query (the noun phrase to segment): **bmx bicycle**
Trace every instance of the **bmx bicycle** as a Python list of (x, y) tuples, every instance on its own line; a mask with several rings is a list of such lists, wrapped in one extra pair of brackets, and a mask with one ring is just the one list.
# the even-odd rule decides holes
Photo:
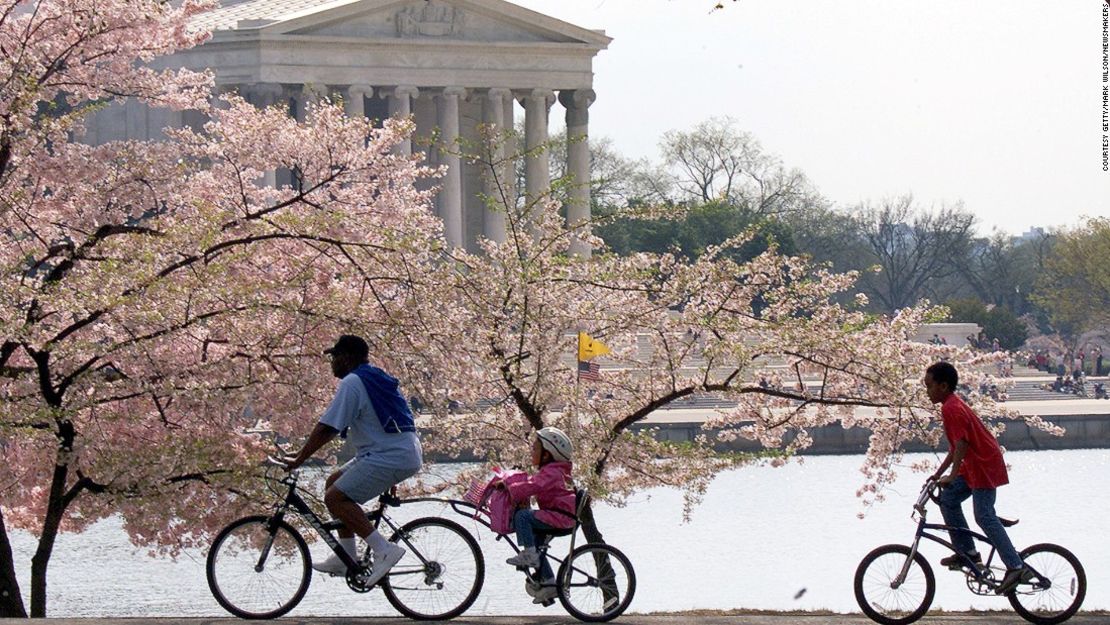
[[(982, 567), (962, 553), (962, 570), (969, 591), (979, 596), (995, 596), (1005, 569), (995, 558), (995, 549), (985, 536), (968, 529), (928, 523), (926, 505), (930, 499), (935, 501), (941, 485), (931, 477), (922, 488), (910, 518), (917, 518), (917, 529), (912, 545), (891, 544), (878, 547), (865, 556), (857, 568), (854, 579), (854, 592), (859, 606), (869, 618), (884, 625), (906, 625), (920, 619), (929, 609), (935, 594), (935, 578), (931, 567), (918, 550), (922, 538), (941, 544), (953, 552), (958, 552), (951, 543), (940, 536), (939, 532), (959, 531), (967, 533), (991, 549)], [(1031, 574), (1005, 595), (1016, 612), (1026, 620), (1037, 625), (1054, 625), (1064, 622), (1077, 612), (1085, 597), (1086, 579), (1082, 565), (1072, 553), (1058, 544), (1040, 543), (1019, 552)], [(1015, 525), (1017, 520), (1000, 519), (1006, 527)]]

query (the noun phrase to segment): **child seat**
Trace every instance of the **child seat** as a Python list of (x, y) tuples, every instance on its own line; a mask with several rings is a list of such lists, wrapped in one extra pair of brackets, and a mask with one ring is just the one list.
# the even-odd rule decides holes
[(549, 542), (551, 538), (572, 535), (580, 526), (580, 516), (582, 511), (588, 500), (588, 495), (585, 489), (575, 489), (575, 514), (571, 514), (560, 510), (550, 510), (552, 511), (570, 517), (574, 519), (574, 525), (567, 528), (558, 528), (544, 529), (536, 528), (535, 532), (538, 539), (545, 544)]

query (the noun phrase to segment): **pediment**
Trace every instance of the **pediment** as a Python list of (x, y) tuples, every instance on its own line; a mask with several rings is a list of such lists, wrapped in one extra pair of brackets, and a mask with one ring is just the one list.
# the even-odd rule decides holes
[(456, 41), (486, 43), (545, 43), (588, 44), (604, 49), (610, 40), (607, 36), (523, 8), (502, 0), (340, 0), (326, 3), (266, 22), (259, 22), (258, 27), (268, 34), (278, 34), (362, 39), (379, 41), (392, 39), (419, 42)]

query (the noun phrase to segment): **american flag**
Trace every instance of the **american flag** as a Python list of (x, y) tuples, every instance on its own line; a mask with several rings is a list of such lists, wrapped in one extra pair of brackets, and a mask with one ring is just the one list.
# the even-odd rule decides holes
[(600, 381), (600, 366), (595, 362), (579, 360), (578, 363), (578, 380)]

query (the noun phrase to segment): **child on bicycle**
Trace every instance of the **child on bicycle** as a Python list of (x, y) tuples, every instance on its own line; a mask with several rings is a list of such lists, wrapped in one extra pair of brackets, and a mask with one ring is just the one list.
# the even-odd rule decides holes
[[(927, 367), (924, 382), (930, 402), (941, 404), (944, 432), (949, 444), (948, 454), (933, 476), (942, 487), (939, 497), (939, 506), (946, 524), (954, 528), (969, 529), (962, 510), (962, 502), (972, 497), (975, 519), (1008, 569), (995, 592), (1000, 595), (1010, 592), (1019, 582), (1029, 580), (1030, 574), (995, 512), (996, 489), (1009, 481), (1001, 449), (993, 435), (987, 430), (978, 416), (954, 391), (958, 384), (958, 373), (951, 363), (940, 361)], [(949, 531), (956, 553), (939, 561), (943, 566), (959, 569), (964, 561), (960, 553), (965, 554), (981, 568), (982, 560), (969, 533), (957, 529)], [(952, 472), (944, 474), (950, 466)]]
[[(541, 558), (537, 548), (536, 531), (571, 528), (575, 522), (575, 492), (568, 486), (571, 481), (573, 448), (569, 437), (556, 427), (546, 427), (539, 430), (532, 449), (532, 463), (540, 469), (528, 479), (510, 483), (498, 482), (495, 487), (506, 488), (513, 502), (521, 507), (514, 513), (513, 524), (518, 542), (522, 548), (521, 552), (507, 560), (508, 564), (530, 568), (539, 567), (542, 586), (535, 591), (533, 604), (541, 604), (555, 598), (557, 591), (554, 585), (554, 575), (546, 558)], [(528, 502), (533, 496), (537, 501), (538, 509), (532, 509)]]

